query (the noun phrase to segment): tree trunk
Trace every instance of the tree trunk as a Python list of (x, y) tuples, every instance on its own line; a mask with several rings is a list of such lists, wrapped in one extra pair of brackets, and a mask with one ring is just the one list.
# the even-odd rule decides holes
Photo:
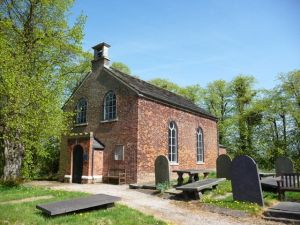
[(20, 140), (18, 132), (13, 140), (13, 138), (9, 139), (5, 138), (4, 141), (4, 159), (5, 161), (3, 173), (4, 180), (15, 180), (20, 177), (21, 173), (21, 168), (24, 155), (24, 147)]

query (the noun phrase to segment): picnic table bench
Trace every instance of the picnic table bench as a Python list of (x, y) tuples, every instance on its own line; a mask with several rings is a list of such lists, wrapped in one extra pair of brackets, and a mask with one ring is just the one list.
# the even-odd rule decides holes
[(126, 170), (124, 169), (110, 169), (106, 172), (104, 172), (103, 177), (102, 179), (104, 183), (110, 183), (111, 181), (116, 182), (119, 184), (125, 184), (126, 182)]
[(183, 174), (186, 173), (190, 176), (189, 177), (188, 183), (191, 183), (199, 180), (199, 173), (203, 173), (205, 179), (207, 177), (212, 170), (202, 169), (183, 169), (181, 170), (174, 170), (171, 172), (176, 172), (178, 176), (177, 182), (177, 186), (181, 186), (182, 185), (184, 180), (183, 178)]
[(259, 175), (260, 179), (268, 177), (275, 177), (276, 173), (270, 172), (259, 172)]
[(225, 178), (214, 178), (210, 179), (207, 179), (198, 181), (177, 187), (176, 186), (176, 190), (182, 190), (184, 195), (185, 200), (186, 199), (191, 198), (196, 200), (200, 199), (199, 192), (204, 190), (207, 189), (213, 189), (217, 187), (217, 186), (220, 182), (225, 180)]
[(279, 180), (277, 180), (278, 194), (279, 200), (284, 200), (286, 191), (295, 192), (300, 192), (300, 173), (285, 173), (281, 174), (281, 179)]
[(52, 216), (64, 214), (83, 210), (92, 209), (100, 207), (106, 207), (104, 208), (110, 207), (114, 205), (114, 202), (119, 201), (121, 198), (104, 194), (97, 194), (95, 195), (91, 195), (91, 196), (74, 199), (62, 201), (46, 204), (40, 204), (36, 206), (36, 208), (42, 210), (42, 212), (50, 216)]

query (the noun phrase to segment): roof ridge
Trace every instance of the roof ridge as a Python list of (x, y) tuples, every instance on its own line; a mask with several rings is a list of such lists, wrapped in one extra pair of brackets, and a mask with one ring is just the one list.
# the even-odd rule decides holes
[[(138, 78), (125, 73), (117, 69), (105, 67), (106, 69), (123, 82), (129, 87), (133, 89), (139, 93), (145, 96), (156, 99), (162, 101), (168, 102), (168, 103), (181, 108), (188, 109), (206, 116), (212, 119), (217, 120), (217, 118), (205, 109), (199, 106), (192, 101), (183, 96), (152, 84)], [(139, 86), (144, 86), (145, 88), (141, 87)]]
[(128, 76), (133, 79), (135, 79), (143, 83), (145, 83), (152, 86), (165, 92), (167, 92), (177, 96), (186, 100), (198, 107), (200, 107), (194, 103), (194, 102), (187, 98), (181, 95), (176, 93), (160, 87), (155, 85), (143, 80), (131, 75), (125, 73), (119, 70), (114, 68), (109, 68), (115, 70), (120, 73), (124, 75)]

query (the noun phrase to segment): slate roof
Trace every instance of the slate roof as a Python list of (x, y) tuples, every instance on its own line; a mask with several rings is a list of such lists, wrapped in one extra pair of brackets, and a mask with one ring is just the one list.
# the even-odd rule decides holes
[(92, 148), (95, 149), (104, 149), (104, 146), (97, 138), (93, 137), (92, 144)]
[(184, 110), (191, 111), (195, 113), (200, 114), (210, 119), (217, 120), (217, 118), (208, 112), (204, 109), (198, 106), (191, 101), (181, 96), (174, 93), (158, 87), (142, 80), (126, 74), (116, 69), (104, 67), (105, 69), (118, 79), (122, 81), (126, 85), (135, 90), (140, 96), (144, 96), (149, 98), (155, 100), (161, 101), (168, 104)]

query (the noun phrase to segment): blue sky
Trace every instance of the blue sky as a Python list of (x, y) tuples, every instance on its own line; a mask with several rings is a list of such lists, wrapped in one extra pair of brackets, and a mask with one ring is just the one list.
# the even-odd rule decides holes
[(179, 0), (112, 0), (108, 1), (96, 0), (77, 0), (71, 10), (72, 14), (70, 20), (81, 13), (87, 16), (83, 45), (85, 50), (90, 50), (92, 46), (104, 41), (110, 44), (110, 57), (112, 61), (119, 61), (127, 64), (135, 75), (139, 75), (141, 79), (147, 80), (155, 78), (165, 78), (184, 86), (194, 84), (205, 86), (210, 82), (219, 79), (230, 81), (238, 74), (253, 75), (257, 81), (257, 88), (270, 88), (276, 85), (278, 74), (300, 68), (300, 0), (191, 0), (187, 1)]

